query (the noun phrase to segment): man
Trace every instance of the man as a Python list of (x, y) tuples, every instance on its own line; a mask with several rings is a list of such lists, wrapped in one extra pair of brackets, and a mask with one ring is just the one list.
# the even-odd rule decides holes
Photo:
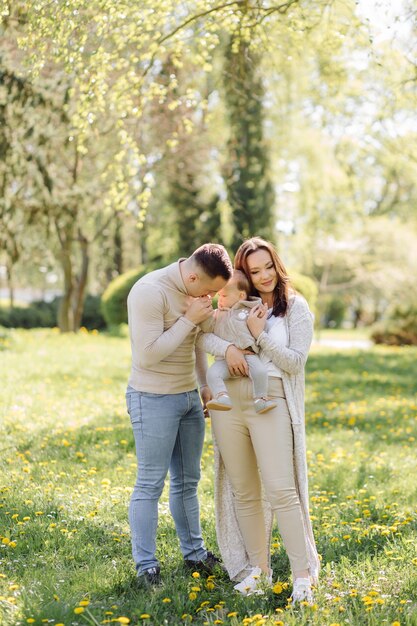
[[(148, 274), (137, 281), (128, 295), (128, 316), (132, 353), (132, 368), (126, 395), (128, 409), (134, 433), (138, 463), (138, 474), (129, 509), (133, 556), (139, 578), (144, 584), (160, 584), (160, 566), (155, 555), (159, 500), (168, 470), (170, 471), (170, 506), (186, 567), (209, 574), (219, 559), (205, 549), (201, 533), (197, 488), (200, 476), (200, 463), (204, 440), (205, 422), (200, 398), (197, 389), (196, 370), (204, 403), (211, 397), (205, 382), (206, 358), (204, 352), (194, 347), (199, 325), (213, 313), (211, 298), (223, 287), (232, 275), (232, 266), (228, 255), (223, 246), (210, 243), (200, 247), (191, 256)], [(233, 353), (224, 341), (223, 352)]]

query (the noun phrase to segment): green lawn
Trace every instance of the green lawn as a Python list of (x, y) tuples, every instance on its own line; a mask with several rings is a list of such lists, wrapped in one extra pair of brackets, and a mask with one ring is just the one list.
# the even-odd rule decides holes
[[(111, 623), (155, 625), (204, 624), (329, 625), (417, 625), (417, 460), (415, 451), (417, 424), (417, 350), (374, 348), (370, 351), (336, 350), (315, 347), (308, 362), (307, 390), (308, 418), (307, 430), (312, 516), (323, 567), (315, 605), (292, 609), (286, 601), (290, 593), (289, 566), (276, 530), (273, 545), (275, 592), (246, 599), (234, 593), (232, 584), (221, 576), (205, 582), (184, 572), (165, 493), (161, 503), (158, 545), (165, 585), (152, 593), (137, 589), (130, 549), (127, 508), (136, 469), (133, 440), (124, 404), (124, 393), (131, 355), (127, 339), (91, 333), (65, 337), (52, 330), (0, 333), (0, 432), (0, 625), (49, 624), (70, 626)], [(202, 523), (208, 547), (216, 551), (214, 523), (210, 427), (208, 422), (201, 488)]]

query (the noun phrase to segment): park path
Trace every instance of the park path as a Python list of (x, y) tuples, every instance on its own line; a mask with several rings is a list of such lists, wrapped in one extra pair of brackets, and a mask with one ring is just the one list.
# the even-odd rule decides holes
[(332, 347), (336, 349), (361, 349), (366, 350), (370, 348), (373, 344), (370, 340), (364, 339), (339, 339), (327, 338), (313, 337), (313, 346), (324, 347)]

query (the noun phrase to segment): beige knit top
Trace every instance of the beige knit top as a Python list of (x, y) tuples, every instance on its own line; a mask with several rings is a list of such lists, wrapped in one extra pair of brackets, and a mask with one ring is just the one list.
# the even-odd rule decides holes
[[(127, 298), (129, 332), (131, 341), (132, 363), (129, 385), (138, 391), (169, 394), (191, 391), (197, 387), (196, 372), (199, 385), (206, 384), (205, 375), (207, 367), (206, 356), (204, 350), (195, 346), (196, 338), (201, 329), (184, 316), (191, 299), (187, 292), (180, 270), (181, 259), (173, 264), (145, 275), (134, 284)], [(205, 341), (205, 348), (217, 356), (223, 358), (229, 343), (213, 336), (208, 336)]]

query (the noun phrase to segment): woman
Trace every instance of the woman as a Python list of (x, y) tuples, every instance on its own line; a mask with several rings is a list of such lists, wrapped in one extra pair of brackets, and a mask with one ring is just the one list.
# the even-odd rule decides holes
[(235, 268), (244, 272), (250, 281), (252, 296), (260, 296), (263, 303), (251, 310), (247, 321), (249, 329), (259, 346), (268, 370), (268, 394), (279, 406), (260, 416), (253, 409), (251, 382), (249, 378), (241, 375), (246, 369), (243, 354), (240, 362), (228, 360), (229, 368), (236, 377), (226, 383), (234, 408), (229, 412), (211, 411), (212, 425), (215, 442), (216, 480), (216, 521), (218, 540), (224, 563), (232, 580), (240, 581), (234, 588), (243, 594), (262, 593), (262, 587), (272, 582), (272, 572), (270, 568), (270, 540), (274, 513), (290, 562), (293, 579), (292, 601), (313, 601), (311, 585), (317, 582), (319, 563), (309, 515), (304, 420), (304, 369), (313, 333), (312, 315), (305, 300), (290, 289), (287, 272), (273, 245), (257, 236), (244, 242), (236, 253)]

